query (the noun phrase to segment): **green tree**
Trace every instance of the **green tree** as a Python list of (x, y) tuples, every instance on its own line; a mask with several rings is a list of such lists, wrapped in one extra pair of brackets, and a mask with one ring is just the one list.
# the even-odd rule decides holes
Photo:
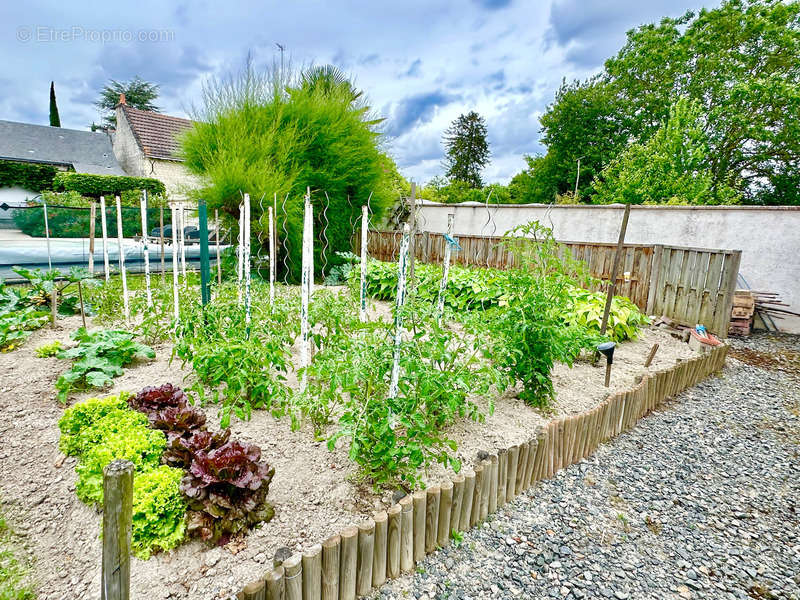
[(713, 175), (709, 168), (707, 137), (703, 129), (699, 103), (682, 98), (671, 107), (667, 118), (652, 136), (644, 143), (633, 143), (616, 159), (612, 160), (593, 183), (596, 194), (594, 201), (600, 203), (620, 202), (625, 203), (719, 204), (739, 202), (739, 193), (726, 185), (714, 186)]
[(798, 194), (789, 183), (800, 177), (800, 2), (773, 0), (726, 0), (717, 8), (660, 20), (658, 24), (646, 24), (629, 32), (625, 46), (605, 64), (604, 72), (596, 79), (563, 86), (541, 120), (546, 154), (534, 170), (536, 201), (545, 201), (574, 188), (577, 158), (582, 155), (579, 193), (583, 198), (593, 190), (588, 183), (632, 140), (643, 144), (658, 131), (676, 100), (684, 96), (699, 103), (708, 146), (705, 168), (711, 173), (712, 189), (736, 186), (746, 202), (798, 203)]
[[(103, 121), (106, 126), (116, 126), (116, 120), (114, 110), (120, 100), (120, 95), (125, 94), (126, 105), (142, 110), (154, 112), (159, 112), (160, 108), (153, 103), (159, 96), (159, 85), (143, 80), (140, 76), (136, 76), (128, 82), (112, 80), (104, 86), (100, 93), (100, 99), (94, 104), (100, 111), (104, 112)], [(93, 126), (93, 130), (97, 127)]]
[[(298, 278), (301, 262), (303, 196), (309, 186), (315, 217), (314, 230), (318, 241), (315, 246), (317, 272), (321, 274), (323, 247), (328, 267), (335, 263), (334, 252), (348, 250), (361, 207), (370, 199), (374, 222), (378, 222), (397, 194), (398, 181), (391, 159), (379, 150), (380, 139), (373, 124), (377, 122), (370, 113), (361, 94), (354, 98), (352, 85), (309, 85), (314, 73), (303, 72), (294, 77), (279, 74), (277, 70), (257, 71), (249, 60), (243, 70), (226, 78), (213, 80), (204, 88), (203, 105), (195, 111), (196, 125), (182, 139), (187, 168), (208, 180), (208, 186), (198, 192), (212, 208), (218, 208), (237, 218), (241, 193), (249, 193), (252, 199), (253, 240), (266, 240), (267, 224), (266, 206), (278, 195), (279, 266), (286, 265), (290, 277)], [(321, 242), (324, 228), (327, 244)]]
[(445, 132), (444, 141), (447, 149), (445, 162), (446, 176), (452, 180), (464, 182), (473, 188), (480, 188), (482, 184), (481, 171), (489, 162), (490, 153), (487, 138), (487, 129), (484, 119), (477, 113), (472, 111), (467, 114), (460, 115)]
[(50, 93), (49, 118), (50, 126), (57, 127), (61, 127), (60, 119), (57, 105), (55, 92), (54, 87), (54, 82), (51, 80)]

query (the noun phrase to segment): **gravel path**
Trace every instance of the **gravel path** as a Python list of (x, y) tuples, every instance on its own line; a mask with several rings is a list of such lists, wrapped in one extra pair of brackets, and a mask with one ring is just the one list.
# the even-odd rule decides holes
[(686, 392), (591, 457), (544, 482), (497, 513), (479, 529), (466, 534), (461, 542), (421, 562), (415, 573), (392, 582), (375, 594), (374, 598), (463, 599), (494, 598), (739, 599), (800, 599), (800, 337), (762, 335), (735, 342), (732, 354), (721, 378), (712, 378)]

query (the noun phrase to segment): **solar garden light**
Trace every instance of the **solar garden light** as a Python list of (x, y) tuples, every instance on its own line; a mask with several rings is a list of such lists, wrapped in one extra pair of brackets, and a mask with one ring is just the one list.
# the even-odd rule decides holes
[(606, 361), (605, 382), (605, 387), (609, 387), (610, 382), (611, 366), (613, 362), (613, 357), (615, 346), (615, 342), (606, 342), (598, 345), (596, 350), (606, 356), (607, 363)]

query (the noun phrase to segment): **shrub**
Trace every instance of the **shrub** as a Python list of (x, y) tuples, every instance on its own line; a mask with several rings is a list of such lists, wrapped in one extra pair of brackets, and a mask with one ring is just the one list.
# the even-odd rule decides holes
[(271, 519), (275, 512), (266, 501), (269, 486), (275, 470), (265, 462), (261, 462), (261, 450), (256, 446), (230, 440), (221, 447), (209, 451), (199, 450), (194, 456), (188, 473), (181, 482), (181, 489), (188, 498), (188, 533), (214, 543), (257, 523)]
[(186, 504), (180, 489), (180, 482), (184, 474), (182, 470), (164, 466), (160, 466), (154, 469), (135, 475), (132, 520), (132, 541), (131, 548), (134, 555), (143, 560), (147, 560), (153, 552), (169, 550), (179, 545), (185, 537), (186, 525)]
[(3, 160), (0, 160), (0, 188), (7, 187), (19, 187), (36, 192), (40, 192), (51, 188), (57, 170), (54, 166)]
[(79, 456), (82, 446), (80, 432), (91, 427), (99, 420), (114, 410), (126, 408), (126, 395), (125, 391), (118, 396), (111, 396), (104, 398), (91, 398), (76, 404), (66, 410), (58, 423), (61, 434), (59, 445), (60, 450), (70, 456)]
[(103, 496), (103, 470), (111, 461), (119, 459), (130, 460), (138, 473), (157, 467), (167, 442), (163, 432), (150, 429), (140, 421), (133, 419), (117, 427), (115, 431), (99, 439), (97, 444), (87, 449), (82, 455), (76, 469), (78, 480), (76, 487), (76, 493), (81, 500), (88, 504), (102, 504)]
[(97, 198), (102, 195), (113, 196), (128, 190), (146, 190), (154, 196), (164, 195), (166, 191), (164, 184), (160, 181), (153, 178), (107, 175), (98, 175), (70, 172), (60, 172), (55, 175), (52, 186), (54, 191), (75, 191), (82, 195)]

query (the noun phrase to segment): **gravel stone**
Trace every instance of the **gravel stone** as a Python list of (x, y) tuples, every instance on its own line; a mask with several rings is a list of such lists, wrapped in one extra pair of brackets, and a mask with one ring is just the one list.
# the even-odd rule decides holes
[(723, 374), (705, 381), (663, 405), (628, 432), (599, 448), (594, 455), (542, 482), (489, 517), (490, 524), (464, 534), (462, 542), (425, 558), (417, 572), (388, 583), (372, 597), (395, 600), (427, 594), (438, 599), (574, 598), (728, 600), (774, 599), (800, 600), (800, 336), (758, 334), (745, 339), (735, 339)]

